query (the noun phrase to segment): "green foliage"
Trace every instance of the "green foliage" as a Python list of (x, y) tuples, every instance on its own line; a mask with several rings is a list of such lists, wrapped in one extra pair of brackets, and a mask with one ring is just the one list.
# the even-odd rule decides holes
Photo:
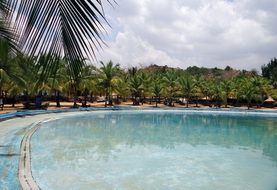
[(162, 94), (164, 87), (162, 84), (162, 78), (160, 74), (156, 74), (158, 75), (154, 75), (152, 78), (151, 91), (153, 96), (154, 94), (155, 98), (156, 106), (157, 108), (158, 102), (159, 100), (162, 95)]
[(276, 89), (277, 87), (277, 59), (275, 58), (273, 59), (266, 65), (262, 66), (262, 76), (270, 80), (272, 84)]
[[(101, 86), (105, 89), (105, 93), (108, 101), (112, 104), (111, 99), (112, 91), (114, 87), (115, 86), (114, 81), (119, 74), (120, 69), (119, 64), (114, 65), (112, 61), (111, 61), (106, 64), (105, 65), (102, 61), (101, 63), (102, 67), (98, 70), (98, 78), (100, 86)], [(106, 103), (105, 104), (106, 106)]]
[(143, 89), (144, 91), (143, 81), (140, 76), (136, 74), (137, 75), (135, 75), (129, 79), (129, 88), (131, 92), (132, 96), (137, 97), (141, 97), (142, 93)]
[(201, 67), (203, 68), (196, 67), (198, 66), (194, 66), (192, 67), (188, 67), (186, 70), (188, 74), (193, 75), (207, 75), (209, 73), (209, 69), (205, 68)]
[(277, 100), (277, 89), (273, 89), (272, 91), (271, 89), (271, 95), (274, 100)]
[(186, 104), (188, 108), (189, 101), (194, 90), (195, 90), (196, 84), (196, 83), (193, 78), (189, 75), (181, 77), (180, 77), (178, 81), (181, 89), (182, 94), (186, 99), (187, 97), (187, 104)]

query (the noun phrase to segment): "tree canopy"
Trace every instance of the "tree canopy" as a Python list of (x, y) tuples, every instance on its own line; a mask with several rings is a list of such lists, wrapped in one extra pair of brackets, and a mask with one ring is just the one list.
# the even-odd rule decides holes
[(275, 58), (274, 58), (266, 65), (262, 66), (262, 76), (269, 79), (269, 81), (270, 79), (275, 88), (277, 88), (277, 59)]

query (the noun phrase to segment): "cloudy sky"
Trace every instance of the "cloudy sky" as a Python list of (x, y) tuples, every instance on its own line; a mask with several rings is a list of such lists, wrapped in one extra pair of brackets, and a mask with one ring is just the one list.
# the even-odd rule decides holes
[(116, 0), (118, 4), (113, 8), (105, 4), (105, 10), (107, 18), (112, 28), (107, 27), (108, 33), (104, 38), (108, 46), (100, 52), (99, 60), (107, 61), (111, 59), (125, 67), (136, 66), (143, 66), (151, 64), (165, 65), (183, 68), (194, 65), (199, 66), (224, 68), (228, 65), (235, 68), (244, 69), (256, 69), (260, 70), (261, 65), (268, 63), (270, 59), (277, 55), (277, 0), (167, 0)]

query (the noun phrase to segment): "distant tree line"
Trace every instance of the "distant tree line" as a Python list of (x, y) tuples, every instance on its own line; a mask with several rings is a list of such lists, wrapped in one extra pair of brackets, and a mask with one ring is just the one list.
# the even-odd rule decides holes
[(0, 69), (0, 92), (3, 98), (13, 104), (19, 101), (24, 103), (25, 107), (28, 108), (37, 101), (38, 97), (49, 100), (56, 101), (56, 104), (59, 108), (61, 100), (69, 100), (73, 101), (73, 106), (77, 108), (80, 95), (82, 98), (82, 102), (81, 106), (87, 106), (87, 101), (96, 101), (98, 97), (104, 97), (105, 105), (119, 104), (124, 101), (130, 100), (136, 105), (147, 103), (157, 106), (160, 102), (169, 106), (173, 106), (177, 103), (183, 104), (187, 107), (202, 104), (211, 106), (226, 107), (230, 105), (236, 106), (245, 105), (249, 107), (253, 105), (259, 106), (263, 105), (264, 101), (270, 96), (277, 99), (276, 86), (276, 72), (272, 72), (276, 67), (276, 59), (273, 59), (269, 64), (262, 67), (263, 76), (258, 75), (256, 72), (241, 71), (233, 69), (228, 66), (224, 69), (215, 68), (211, 69), (206, 68), (190, 67), (184, 69), (153, 65), (143, 68), (134, 68), (125, 69), (121, 68), (119, 64), (115, 64), (111, 61), (107, 63), (102, 62), (100, 67), (84, 64), (84, 61), (80, 60), (73, 63), (79, 67), (73, 67), (65, 60), (58, 56), (46, 55), (35, 57), (29, 57), (21, 54), (13, 55), (9, 53), (9, 47), (3, 39), (0, 43), (0, 58), (1, 62)]

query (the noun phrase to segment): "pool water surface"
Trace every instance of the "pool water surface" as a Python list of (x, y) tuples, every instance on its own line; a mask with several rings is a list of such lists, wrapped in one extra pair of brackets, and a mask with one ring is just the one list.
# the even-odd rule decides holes
[(43, 124), (32, 137), (31, 145), (32, 167), (33, 176), (38, 184), (43, 189), (65, 189), (134, 190), (169, 190), (182, 190), (186, 189), (195, 190), (201, 189), (210, 190), (233, 189), (274, 190), (277, 186), (277, 118), (252, 115), (209, 113), (194, 113), (178, 111), (117, 111), (115, 112), (100, 112), (88, 113), (73, 117), (67, 117), (49, 122)]

